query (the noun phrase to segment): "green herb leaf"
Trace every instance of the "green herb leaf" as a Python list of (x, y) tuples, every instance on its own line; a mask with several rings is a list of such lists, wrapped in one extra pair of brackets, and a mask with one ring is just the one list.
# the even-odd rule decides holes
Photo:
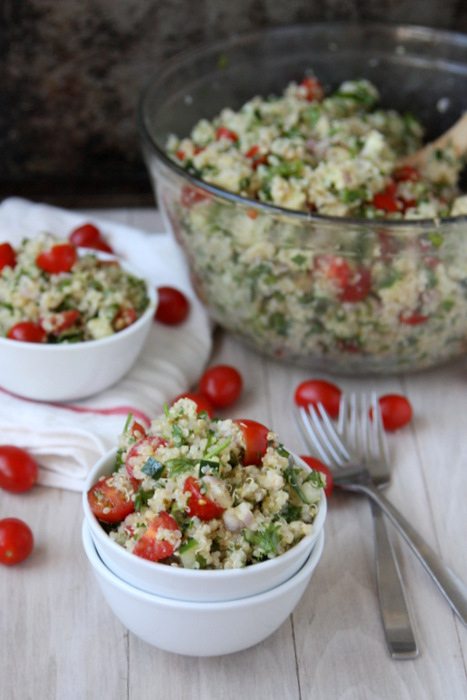
[(154, 490), (145, 491), (142, 487), (136, 492), (135, 501), (135, 511), (140, 511), (147, 506), (148, 502), (154, 494)]
[(265, 555), (272, 554), (276, 554), (278, 550), (278, 546), (282, 538), (279, 532), (279, 526), (272, 523), (270, 523), (267, 528), (256, 531), (246, 528), (244, 531), (244, 537), (249, 543), (259, 548)]

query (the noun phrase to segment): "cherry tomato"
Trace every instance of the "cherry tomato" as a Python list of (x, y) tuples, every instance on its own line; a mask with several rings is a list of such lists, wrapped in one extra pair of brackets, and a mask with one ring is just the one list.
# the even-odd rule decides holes
[(399, 182), (404, 181), (410, 181), (415, 182), (421, 179), (421, 175), (419, 170), (413, 166), (409, 165), (404, 165), (397, 167), (393, 174), (394, 179)]
[(324, 490), (325, 492), (326, 498), (329, 498), (334, 488), (334, 480), (333, 475), (331, 471), (327, 466), (317, 459), (313, 457), (307, 456), (301, 456), (301, 458), (310, 468), (315, 470), (319, 472), (324, 475), (325, 479), (326, 486)]
[(399, 322), (408, 325), (417, 325), (425, 322), (429, 320), (429, 316), (422, 314), (417, 311), (411, 312), (401, 312), (399, 315)]
[(38, 466), (34, 458), (27, 452), (23, 449), (12, 445), (0, 445), (0, 488), (13, 493), (19, 493), (27, 491), (36, 483), (38, 476)]
[(230, 406), (240, 397), (243, 387), (243, 381), (239, 372), (233, 367), (226, 365), (217, 365), (206, 370), (200, 378), (198, 389), (200, 393), (208, 398), (208, 399), (215, 408), (224, 408)]
[(376, 193), (373, 198), (373, 204), (375, 208), (382, 210), (389, 213), (399, 212), (399, 205), (394, 195), (389, 194), (385, 191), (380, 193)]
[(77, 252), (75, 246), (66, 243), (56, 245), (48, 250), (43, 251), (36, 257), (36, 265), (48, 273), (53, 274), (70, 271), (75, 263), (77, 258)]
[(132, 424), (131, 432), (134, 437), (140, 438), (145, 436), (146, 435), (146, 431), (144, 427), (139, 423), (136, 421)]
[(307, 380), (298, 385), (295, 392), (295, 403), (300, 406), (306, 407), (310, 404), (316, 408), (318, 403), (321, 403), (331, 418), (338, 418), (341, 395), (341, 390), (335, 385), (324, 380)]
[(13, 248), (8, 242), (0, 244), (0, 272), (3, 268), (8, 266), (14, 268), (16, 264), (16, 255)]
[(111, 476), (99, 480), (88, 492), (87, 497), (90, 508), (95, 517), (103, 522), (112, 523), (118, 523), (135, 510), (134, 502), (131, 497), (132, 493), (131, 486), (128, 494), (117, 489), (111, 482)]
[(190, 310), (190, 303), (184, 294), (179, 290), (169, 286), (162, 286), (157, 288), (158, 296), (158, 305), (155, 314), (155, 319), (160, 322), (167, 325), (177, 325), (186, 320)]
[(153, 457), (159, 446), (167, 446), (167, 441), (157, 436), (145, 436), (133, 445), (126, 458), (125, 466), (129, 477), (135, 479), (140, 479), (144, 478), (144, 474), (141, 476), (135, 476), (134, 472), (135, 468), (142, 468), (149, 457)]
[(313, 77), (307, 77), (302, 81), (301, 86), (306, 89), (306, 100), (311, 102), (312, 101), (322, 101), (325, 95), (325, 92), (322, 84), (317, 78)]
[(350, 269), (346, 260), (342, 256), (326, 255), (319, 255), (315, 261), (315, 268), (324, 273), (326, 277), (335, 282), (341, 290), (347, 285), (350, 274)]
[(255, 171), (260, 164), (266, 164), (268, 161), (268, 155), (265, 153), (260, 153), (260, 146), (256, 144), (251, 147), (245, 155), (247, 159), (248, 158), (252, 160), (252, 167)]
[(178, 396), (172, 401), (171, 405), (174, 405), (178, 399), (183, 398), (187, 398), (193, 400), (197, 405), (197, 413), (205, 411), (211, 419), (214, 417), (214, 408), (211, 403), (206, 397), (199, 393), (195, 392), (187, 392)]
[(74, 309), (70, 309), (61, 312), (51, 313), (40, 319), (40, 325), (46, 333), (59, 334), (76, 322), (80, 315), (78, 310)]
[(130, 326), (135, 322), (136, 318), (136, 313), (134, 308), (130, 307), (121, 307), (116, 314), (112, 322), (112, 328), (117, 332), (122, 330)]
[[(394, 431), (408, 424), (412, 420), (413, 411), (410, 403), (406, 397), (396, 394), (389, 394), (379, 398), (379, 403), (383, 425), (386, 431)], [(370, 418), (372, 418), (372, 411), (370, 408)]]
[(270, 431), (267, 427), (260, 423), (253, 420), (245, 419), (240, 419), (233, 421), (242, 429), (245, 446), (245, 453), (242, 461), (243, 465), (260, 465), (263, 457), (265, 455), (268, 445), (268, 435)]
[(202, 520), (209, 520), (220, 517), (220, 516), (224, 511), (226, 509), (204, 495), (201, 491), (199, 483), (194, 477), (190, 476), (185, 481), (183, 489), (183, 493), (189, 493), (190, 495), (187, 502), (187, 513), (192, 517), (196, 516)]
[(231, 141), (235, 142), (239, 139), (236, 133), (226, 127), (222, 126), (221, 126), (217, 129), (216, 136), (216, 140), (219, 140), (223, 138)]
[(34, 544), (34, 538), (31, 530), (25, 522), (17, 518), (10, 517), (0, 520), (0, 563), (7, 565), (14, 565), (26, 559), (32, 551)]
[(367, 268), (359, 266), (339, 295), (339, 298), (344, 302), (355, 302), (362, 301), (369, 294), (371, 287), (371, 273)]
[(33, 322), (25, 321), (17, 324), (9, 329), (7, 336), (10, 339), (18, 341), (36, 343), (46, 342), (46, 333), (40, 325)]
[(68, 238), (69, 242), (78, 247), (92, 247), (92, 245), (100, 240), (101, 236), (100, 230), (94, 225), (90, 223), (85, 223), (72, 231)]
[(190, 209), (196, 204), (200, 203), (207, 199), (208, 197), (207, 193), (200, 189), (188, 186), (184, 186), (182, 190), (180, 199), (181, 203), (185, 208)]
[(166, 530), (173, 532), (179, 532), (179, 527), (173, 516), (163, 511), (151, 521), (146, 531), (137, 542), (133, 551), (134, 554), (142, 558), (157, 562), (170, 556), (174, 553), (175, 547), (168, 539), (160, 539), (161, 531)]

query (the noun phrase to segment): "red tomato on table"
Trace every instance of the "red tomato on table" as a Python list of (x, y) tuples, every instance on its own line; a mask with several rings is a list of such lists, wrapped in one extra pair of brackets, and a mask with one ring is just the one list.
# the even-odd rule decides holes
[(190, 494), (187, 504), (187, 512), (191, 517), (196, 516), (202, 520), (208, 520), (219, 517), (224, 511), (226, 509), (207, 497), (201, 492), (199, 483), (194, 477), (190, 476), (184, 482), (183, 492)]
[[(411, 421), (413, 413), (412, 406), (406, 397), (396, 394), (389, 394), (379, 398), (379, 403), (383, 425), (386, 431), (394, 431), (406, 425)], [(370, 418), (372, 418), (372, 411), (370, 408)]]
[(38, 465), (34, 458), (25, 450), (19, 447), (11, 445), (0, 445), (0, 488), (13, 493), (19, 493), (27, 491), (36, 483), (38, 476)]
[(215, 408), (224, 408), (230, 406), (240, 397), (243, 387), (243, 381), (240, 373), (233, 367), (226, 365), (217, 365), (206, 370), (200, 378), (198, 388), (199, 392), (207, 398)]
[(306, 380), (297, 387), (295, 393), (295, 403), (299, 406), (306, 408), (310, 404), (316, 408), (318, 403), (321, 403), (331, 418), (338, 418), (341, 395), (343, 393), (337, 386), (324, 380)]
[(265, 455), (268, 445), (268, 435), (270, 431), (267, 427), (260, 423), (253, 420), (245, 419), (240, 419), (233, 421), (242, 429), (245, 446), (245, 453), (243, 460), (243, 465), (260, 465), (263, 457)]
[(177, 289), (169, 286), (162, 286), (157, 288), (158, 298), (158, 303), (155, 315), (155, 319), (160, 322), (167, 325), (177, 325), (183, 322), (188, 316), (190, 309), (190, 303), (184, 294)]
[(164, 510), (151, 521), (146, 531), (137, 542), (133, 551), (134, 554), (142, 558), (157, 562), (170, 556), (175, 552), (175, 545), (168, 539), (164, 539), (162, 530), (166, 530), (172, 532), (179, 532), (179, 526), (173, 517)]
[(16, 518), (5, 518), (0, 521), (0, 563), (8, 566), (17, 564), (26, 559), (32, 551), (34, 544), (34, 539), (32, 531), (24, 521)]
[(131, 493), (128, 495), (116, 488), (111, 482), (111, 477), (107, 477), (99, 480), (88, 492), (87, 497), (90, 508), (95, 517), (100, 520), (107, 523), (117, 523), (121, 521), (136, 509), (134, 503), (131, 497)]

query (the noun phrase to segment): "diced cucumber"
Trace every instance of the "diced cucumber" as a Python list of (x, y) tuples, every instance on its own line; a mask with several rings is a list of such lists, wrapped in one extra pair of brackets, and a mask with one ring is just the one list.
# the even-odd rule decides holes
[(184, 568), (198, 568), (196, 559), (196, 550), (198, 543), (195, 539), (190, 539), (184, 544), (180, 547), (179, 551), (179, 555), (182, 562)]

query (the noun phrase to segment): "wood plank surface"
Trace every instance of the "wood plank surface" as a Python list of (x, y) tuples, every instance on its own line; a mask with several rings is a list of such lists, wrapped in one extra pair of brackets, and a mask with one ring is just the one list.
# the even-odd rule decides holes
[[(2, 632), (0, 639), (0, 700), (111, 700), (229, 700), (240, 697), (261, 700), (356, 700), (369, 698), (393, 700), (460, 700), (467, 697), (467, 629), (455, 618), (448, 604), (398, 534), (392, 529), (395, 548), (399, 556), (420, 644), (420, 658), (406, 662), (390, 660), (386, 649), (375, 592), (373, 531), (369, 504), (364, 497), (335, 493), (329, 504), (324, 553), (309, 586), (292, 616), (278, 631), (260, 645), (236, 654), (210, 658), (182, 657), (153, 648), (129, 633), (106, 606), (81, 546), (81, 494), (51, 488), (37, 487), (22, 496), (0, 493), (0, 517), (15, 516), (34, 524), (36, 546), (30, 558), (18, 567), (0, 567), (0, 588)], [(407, 376), (370, 379), (330, 378), (346, 390), (374, 389), (379, 393), (406, 393), (414, 408), (412, 425), (388, 437), (394, 476), (386, 494), (462, 579), (467, 582), (467, 451), (466, 428), (467, 402), (467, 363), (465, 359), (436, 370)], [(263, 358), (228, 335), (217, 331), (210, 364), (230, 363), (242, 372), (246, 388), (237, 405), (225, 414), (255, 419), (269, 425), (293, 451), (304, 453), (289, 416), (295, 388), (301, 380), (323, 375)], [(161, 219), (153, 209), (87, 212), (92, 216), (107, 218), (154, 232), (161, 230)]]

